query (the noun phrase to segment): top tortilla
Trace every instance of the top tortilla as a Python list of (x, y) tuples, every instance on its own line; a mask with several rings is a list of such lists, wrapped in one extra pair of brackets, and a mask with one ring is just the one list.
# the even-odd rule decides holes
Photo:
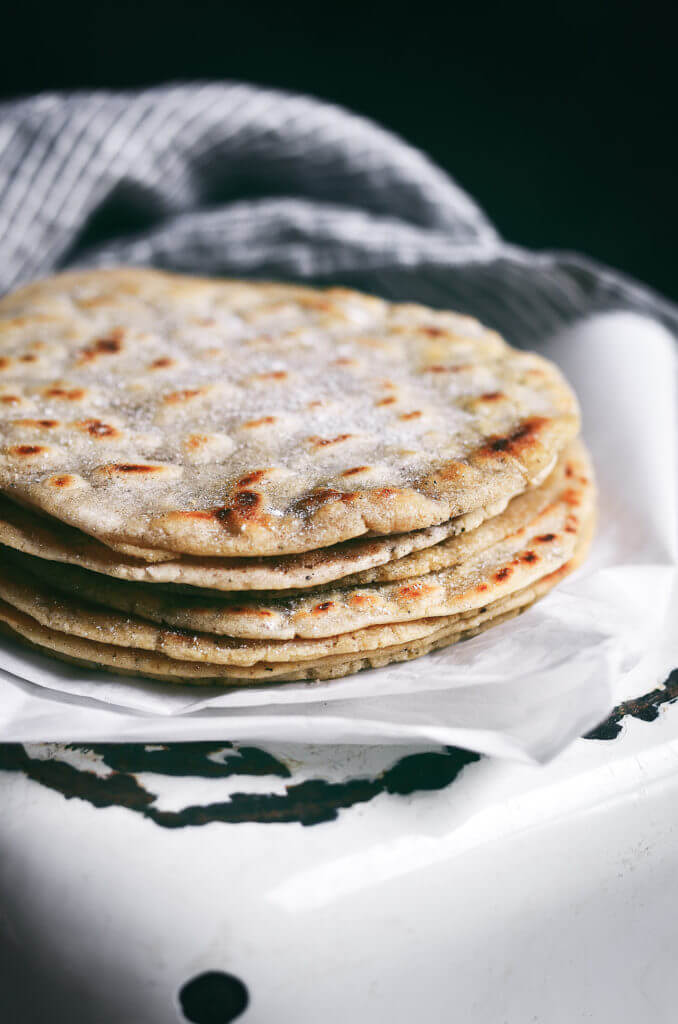
[[(556, 571), (572, 558), (579, 542), (593, 524), (595, 503), (595, 482), (585, 448), (569, 453), (566, 463), (538, 491), (519, 496), (500, 514), (471, 532), (428, 549), (423, 567), (416, 553), (382, 568), (379, 582), (342, 585), (304, 591), (246, 594), (198, 596), (104, 577), (79, 568), (3, 553), (9, 564), (34, 563), (29, 571), (62, 593), (181, 631), (256, 640), (291, 640), (331, 637), (373, 626), (460, 614), (507, 596)], [(411, 575), (423, 568), (433, 570), (421, 575)]]
[(26, 287), (0, 301), (0, 488), (14, 500), (32, 505), (126, 553), (155, 559), (158, 552), (232, 557), (300, 553), (368, 534), (391, 534), (426, 528), (514, 496), (547, 474), (564, 446), (578, 431), (577, 401), (556, 367), (539, 356), (515, 350), (471, 318), (408, 304), (393, 304), (349, 290), (199, 279), (138, 268), (68, 273)]
[(247, 558), (169, 555), (152, 562), (116, 551), (77, 529), (13, 503), (0, 495), (0, 544), (42, 559), (76, 565), (95, 572), (130, 581), (222, 591), (249, 591), (303, 589), (324, 585), (438, 544), (448, 538), (464, 535), (474, 530), (485, 520), (497, 515), (505, 509), (506, 501), (486, 509), (479, 509), (435, 526), (403, 534), (353, 539), (331, 547), (290, 555)]

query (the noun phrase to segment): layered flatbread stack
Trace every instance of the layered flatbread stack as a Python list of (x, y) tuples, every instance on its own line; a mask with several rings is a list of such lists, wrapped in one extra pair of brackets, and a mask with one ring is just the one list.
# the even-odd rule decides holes
[(528, 608), (582, 561), (594, 529), (595, 493), (591, 464), (580, 440), (577, 401), (557, 368), (536, 354), (515, 350), (472, 318), (343, 290), (194, 278), (138, 269), (67, 273), (24, 288), (0, 300), (0, 629), (47, 654), (127, 674), (183, 682), (241, 685), (333, 677), (412, 658), (487, 630)]

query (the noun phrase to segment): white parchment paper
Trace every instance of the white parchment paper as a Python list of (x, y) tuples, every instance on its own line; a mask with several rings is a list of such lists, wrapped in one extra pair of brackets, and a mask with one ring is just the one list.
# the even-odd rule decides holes
[(0, 640), (0, 741), (173, 741), (206, 739), (343, 743), (423, 742), (458, 745), (496, 756), (545, 760), (602, 719), (619, 699), (650, 688), (678, 662), (678, 639), (674, 641), (671, 603), (675, 600), (678, 526), (677, 366), (675, 340), (660, 324), (635, 314), (619, 312), (593, 317), (546, 341), (541, 350), (561, 366), (581, 398), (584, 436), (593, 456), (600, 493), (598, 532), (587, 564), (527, 613), (464, 643), (410, 662), (323, 683), (294, 683), (226, 692), (218, 688), (174, 686), (79, 669), (27, 650), (7, 640)]

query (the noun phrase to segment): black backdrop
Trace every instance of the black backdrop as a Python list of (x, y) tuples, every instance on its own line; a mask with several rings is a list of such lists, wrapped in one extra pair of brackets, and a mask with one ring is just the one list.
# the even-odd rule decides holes
[(678, 232), (675, 33), (664, 12), (670, 6), (643, 2), (572, 0), (568, 3), (369, 3), (256, 3), (96, 0), (83, 4), (14, 2), (5, 9), (0, 85), (4, 98), (51, 88), (134, 86), (169, 80), (229, 78), (299, 90), (335, 101), (376, 119), (427, 151), (475, 196), (507, 239), (533, 247), (578, 249), (629, 272), (678, 300), (675, 247)]

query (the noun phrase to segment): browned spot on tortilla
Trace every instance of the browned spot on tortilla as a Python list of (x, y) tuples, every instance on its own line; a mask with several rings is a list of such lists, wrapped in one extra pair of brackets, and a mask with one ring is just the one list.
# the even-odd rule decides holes
[(241, 490), (235, 495), (232, 502), (231, 507), (238, 515), (244, 518), (254, 518), (259, 508), (263, 503), (262, 495), (256, 492), (247, 490)]
[(578, 507), (581, 503), (581, 495), (573, 488), (571, 488), (562, 493), (560, 500), (571, 507)]
[(479, 449), (478, 454), (482, 456), (491, 456), (501, 453), (517, 456), (534, 445), (540, 433), (550, 422), (546, 417), (534, 416), (523, 421), (516, 429), (506, 436), (495, 436)]
[(565, 477), (572, 478), (575, 474), (575, 470), (571, 463), (567, 463), (565, 469)]
[(336, 500), (340, 500), (345, 492), (330, 488), (322, 488), (302, 497), (296, 502), (294, 507), (299, 511), (312, 511), (324, 504)]
[(433, 591), (433, 587), (429, 585), (419, 583), (421, 584), (408, 584), (403, 586), (398, 589), (398, 596), (409, 599), (415, 599)]
[(334, 606), (334, 602), (330, 601), (325, 601), (315, 606), (312, 611), (312, 614), (319, 614), (323, 613), (327, 611)]
[(484, 592), (488, 590), (488, 585), (486, 584), (480, 584), (475, 588), (476, 592)]
[[(199, 639), (198, 635), (184, 631), (173, 629), (165, 629), (160, 631), (160, 638), (162, 641), (169, 640), (179, 643), (185, 646), (193, 646)], [(195, 606), (193, 611), (196, 611)]]
[(312, 492), (296, 501), (293, 506), (294, 511), (298, 513), (313, 512), (322, 506), (337, 501), (341, 501), (345, 503), (350, 503), (358, 496), (358, 492), (352, 491), (342, 491), (331, 488), (322, 488)]
[(257, 374), (256, 379), (264, 381), (269, 380), (274, 380), (278, 381), (286, 379), (288, 376), (288, 371), (278, 370)]
[(343, 442), (354, 435), (347, 433), (338, 435), (332, 438), (323, 438), (316, 436), (312, 436), (307, 439), (314, 448), (323, 447)]
[(33, 354), (26, 354), (20, 357), (20, 361), (24, 363), (31, 363), (36, 362), (38, 357)]
[(240, 478), (238, 482), (238, 487), (249, 487), (261, 481), (265, 476), (268, 471), (266, 470), (256, 470)]
[(27, 419), (14, 420), (14, 425), (22, 427), (31, 428), (53, 429), (60, 425), (60, 421), (49, 419)]
[(387, 406), (395, 403), (398, 400), (394, 397), (390, 396), (375, 403), (377, 407)]
[[(337, 308), (335, 303), (326, 295), (320, 294), (318, 295), (312, 295), (298, 296), (295, 300), (300, 307), (318, 310), (322, 312), (332, 312)], [(336, 290), (341, 294), (341, 289)]]
[(162, 472), (165, 467), (153, 465), (125, 463), (113, 464), (103, 467), (104, 472), (111, 474), (121, 474), (132, 475), (137, 474), (141, 475)]
[(196, 389), (186, 389), (173, 392), (166, 395), (163, 399), (163, 403), (176, 404), (187, 401), (201, 394), (206, 392), (207, 388), (200, 388)]
[(547, 533), (537, 537), (536, 540), (541, 543), (548, 543), (556, 539), (556, 535), (553, 533)]
[(23, 444), (11, 447), (8, 451), (13, 455), (16, 455), (22, 457), (27, 457), (49, 451), (44, 446)]
[(226, 506), (212, 510), (209, 516), (219, 522), (226, 527), (234, 527), (238, 525), (238, 518), (233, 509), (227, 506)]
[(72, 388), (55, 387), (46, 389), (43, 393), (46, 398), (56, 398), (71, 401), (78, 401), (85, 397), (86, 391), (82, 388)]
[(341, 366), (348, 366), (359, 365), (358, 361), (355, 359), (347, 357), (341, 357), (333, 361), (332, 365)]
[(0, 357), (0, 370), (7, 369), (11, 364), (11, 360), (6, 357)]
[(422, 412), (419, 410), (414, 410), (407, 413), (400, 414), (400, 420), (407, 421), (419, 418), (422, 416)]
[(20, 404), (22, 400), (19, 396), (13, 395), (4, 395), (0, 397), (0, 401), (4, 404), (8, 405), (13, 404)]
[(120, 431), (114, 427), (97, 419), (87, 419), (76, 423), (75, 426), (79, 429), (88, 433), (94, 437), (104, 437), (111, 438), (120, 436)]
[(326, 403), (320, 400), (313, 400), (307, 404), (307, 408), (311, 409), (321, 407)]
[(160, 357), (153, 361), (149, 366), (150, 369), (158, 369), (167, 368), (175, 364), (175, 360), (169, 357)]
[(433, 364), (435, 365), (430, 365), (424, 368), (425, 372), (434, 373), (442, 373), (449, 372), (451, 368), (440, 364)]
[(96, 351), (100, 353), (113, 354), (119, 352), (122, 348), (122, 332), (119, 331), (108, 337), (96, 341), (95, 346)]
[(505, 566), (497, 571), (494, 575), (495, 581), (500, 582), (509, 578), (513, 571), (510, 566)]
[(443, 336), (447, 333), (445, 329), (440, 327), (434, 326), (426, 326), (421, 328), (421, 332), (431, 337), (439, 337)]
[(63, 475), (53, 476), (48, 481), (49, 485), (60, 488), (69, 486), (76, 480), (71, 474), (65, 474)]
[(521, 562), (528, 564), (532, 564), (537, 562), (539, 560), (539, 556), (533, 551), (530, 550), (523, 553), (519, 556)]
[(203, 434), (190, 434), (185, 443), (187, 447), (192, 450), (198, 450), (205, 444), (208, 442), (208, 437)]
[(367, 471), (371, 468), (368, 466), (357, 466), (344, 471), (341, 475), (345, 477), (351, 476), (362, 472)]
[(441, 467), (438, 474), (439, 478), (444, 481), (455, 480), (462, 478), (468, 473), (468, 467), (464, 462), (457, 460), (453, 460)]
[(499, 391), (492, 392), (486, 393), (480, 396), (480, 400), (487, 402), (492, 402), (500, 400), (504, 397), (503, 393)]
[(265, 425), (272, 424), (276, 422), (276, 417), (272, 416), (266, 416), (259, 419), (252, 420), (245, 422), (242, 426), (246, 428), (254, 428)]
[(242, 490), (235, 494), (229, 506), (214, 510), (212, 514), (216, 520), (229, 527), (237, 527), (245, 520), (252, 520), (260, 517), (260, 508), (263, 503), (262, 495), (254, 491)]
[(576, 534), (579, 532), (580, 526), (579, 520), (576, 516), (572, 515), (567, 517), (565, 528), (565, 532), (572, 534)]
[(364, 607), (374, 602), (374, 598), (372, 596), (364, 594), (354, 594), (350, 599), (350, 604), (355, 607)]
[(123, 333), (122, 329), (118, 328), (105, 337), (96, 340), (82, 350), (79, 362), (81, 363), (91, 361), (102, 355), (112, 355), (116, 354), (122, 350), (123, 345), (122, 341)]

